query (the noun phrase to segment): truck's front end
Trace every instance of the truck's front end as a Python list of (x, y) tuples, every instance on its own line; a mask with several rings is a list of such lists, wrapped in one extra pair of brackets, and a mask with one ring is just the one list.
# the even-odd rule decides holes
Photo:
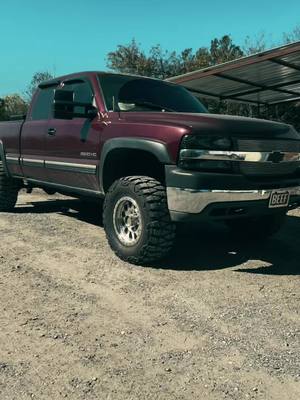
[[(273, 122), (247, 118), (213, 115), (202, 116), (191, 134), (183, 137), (179, 150), (177, 166), (170, 166), (166, 167), (168, 204), (173, 221), (197, 221), (205, 218), (228, 221), (229, 226), (231, 220), (239, 220), (249, 223), (253, 221), (258, 222), (260, 217), (264, 220), (268, 215), (268, 220), (277, 219), (289, 210), (300, 205), (300, 136), (292, 126)], [(231, 225), (236, 226), (237, 221)]]

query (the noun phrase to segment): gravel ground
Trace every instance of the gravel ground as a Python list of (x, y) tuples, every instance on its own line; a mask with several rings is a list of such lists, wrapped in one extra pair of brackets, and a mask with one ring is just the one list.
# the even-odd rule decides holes
[(196, 230), (181, 230), (173, 254), (160, 264), (143, 267), (126, 264), (115, 257), (108, 247), (97, 208), (90, 206), (88, 211), (80, 211), (80, 201), (60, 196), (49, 196), (37, 190), (30, 195), (21, 193), (15, 213), (1, 213), (0, 274), (0, 400), (42, 399), (109, 399), (113, 400), (146, 399), (203, 399), (207, 400), (234, 399), (261, 399), (300, 400), (300, 335), (299, 302), (300, 211), (291, 212), (285, 227), (275, 238), (257, 245), (235, 242), (223, 227), (204, 226)]

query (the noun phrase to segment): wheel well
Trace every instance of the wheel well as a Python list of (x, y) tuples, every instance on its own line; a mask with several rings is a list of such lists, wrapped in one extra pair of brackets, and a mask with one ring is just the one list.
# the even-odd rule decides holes
[(105, 160), (102, 173), (103, 181), (103, 190), (106, 192), (113, 182), (121, 177), (137, 175), (149, 176), (154, 178), (163, 184), (165, 183), (164, 165), (152, 154), (146, 151), (133, 149), (115, 149), (110, 151)]

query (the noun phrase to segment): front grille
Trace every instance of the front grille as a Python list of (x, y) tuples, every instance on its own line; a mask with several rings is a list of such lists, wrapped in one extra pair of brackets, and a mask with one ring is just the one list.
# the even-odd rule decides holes
[(300, 141), (286, 140), (243, 140), (241, 139), (237, 141), (237, 147), (239, 151), (281, 151), (300, 152)]
[(265, 162), (266, 163), (256, 162), (240, 162), (240, 172), (246, 175), (252, 175), (268, 176), (272, 175), (273, 176), (294, 176), (297, 172), (298, 168), (300, 173), (300, 163), (298, 162), (269, 163)]
[[(270, 177), (270, 176), (282, 178), (284, 177), (289, 178), (300, 176), (300, 162), (294, 162), (283, 162), (279, 163), (265, 162), (239, 162), (239, 171), (246, 176), (266, 177)], [(288, 152), (300, 152), (300, 141), (286, 140), (254, 140), (246, 139), (248, 140), (239, 139), (237, 142), (238, 151), (258, 151), (264, 152), (275, 151)]]

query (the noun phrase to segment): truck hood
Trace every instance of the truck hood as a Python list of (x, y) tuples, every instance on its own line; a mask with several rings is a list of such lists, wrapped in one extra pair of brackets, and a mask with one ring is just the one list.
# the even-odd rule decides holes
[(155, 112), (141, 113), (122, 113), (122, 117), (127, 121), (146, 124), (154, 124), (180, 127), (185, 128), (191, 133), (198, 134), (210, 134), (225, 135), (237, 137), (269, 139), (291, 139), (300, 140), (300, 135), (291, 125), (261, 119), (236, 116), (213, 114), (173, 113), (159, 113)]

